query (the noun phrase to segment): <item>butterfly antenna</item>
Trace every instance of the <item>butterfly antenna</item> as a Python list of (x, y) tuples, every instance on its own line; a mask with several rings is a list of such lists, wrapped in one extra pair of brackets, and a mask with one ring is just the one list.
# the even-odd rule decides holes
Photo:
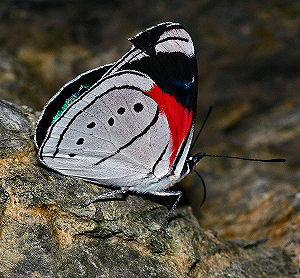
[(195, 169), (194, 171), (200, 179), (202, 183), (203, 187), (203, 198), (201, 204), (200, 203), (200, 208), (202, 207), (206, 199), (207, 193), (206, 186), (204, 180), (200, 174)]
[(195, 169), (196, 166), (200, 160), (204, 157), (222, 158), (226, 158), (244, 160), (248, 161), (265, 162), (286, 162), (286, 160), (282, 158), (266, 159), (259, 159), (242, 157), (225, 155), (220, 155), (206, 154), (205, 152), (201, 152), (194, 155), (190, 155), (187, 161), (190, 171)]
[(259, 159), (249, 158), (233, 156), (225, 155), (215, 155), (203, 153), (200, 155), (203, 157), (215, 157), (226, 158), (235, 159), (251, 161), (264, 162), (286, 162), (286, 160), (281, 158), (269, 159)]
[(190, 150), (192, 150), (195, 145), (195, 144), (197, 141), (202, 131), (203, 130), (206, 123), (213, 109), (213, 106), (210, 106), (206, 116), (198, 133), (196, 137), (195, 138), (195, 139), (191, 145)]

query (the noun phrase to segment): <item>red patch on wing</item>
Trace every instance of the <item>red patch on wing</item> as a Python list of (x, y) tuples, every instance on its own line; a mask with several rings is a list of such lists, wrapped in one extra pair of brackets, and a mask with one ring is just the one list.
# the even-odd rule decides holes
[(155, 83), (153, 87), (150, 91), (146, 92), (155, 100), (159, 107), (159, 112), (165, 114), (167, 118), (169, 124), (171, 136), (171, 148), (170, 167), (173, 162), (178, 152), (178, 150), (182, 142), (187, 138), (192, 122), (193, 113), (176, 101), (175, 97), (163, 92)]

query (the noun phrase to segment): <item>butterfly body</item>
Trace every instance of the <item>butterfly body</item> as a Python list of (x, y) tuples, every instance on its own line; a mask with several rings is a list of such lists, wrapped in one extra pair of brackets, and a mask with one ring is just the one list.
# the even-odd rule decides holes
[(149, 28), (129, 40), (134, 46), (117, 62), (97, 68), (82, 74), (65, 85), (46, 105), (37, 124), (35, 138), (39, 159), (47, 167), (66, 175), (74, 176), (85, 180), (120, 189), (118, 193), (127, 191), (164, 196), (178, 196), (178, 202), (182, 192), (166, 191), (175, 183), (181, 180), (191, 169), (187, 159), (193, 135), (197, 97), (197, 67), (192, 40), (187, 31), (178, 23), (164, 23)]

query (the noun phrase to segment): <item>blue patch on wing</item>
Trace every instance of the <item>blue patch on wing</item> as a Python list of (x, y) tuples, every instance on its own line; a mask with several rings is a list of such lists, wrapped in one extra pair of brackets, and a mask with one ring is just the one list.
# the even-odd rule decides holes
[(61, 108), (61, 109), (58, 110), (56, 114), (53, 118), (51, 124), (55, 122), (58, 118), (60, 118), (62, 114), (77, 98), (82, 94), (83, 90), (86, 90), (90, 88), (90, 86), (88, 85), (81, 85), (78, 91), (73, 94), (68, 98), (65, 101), (65, 102)]
[(173, 80), (173, 84), (176, 86), (181, 87), (185, 90), (187, 90), (191, 89), (192, 85), (192, 82), (188, 80)]

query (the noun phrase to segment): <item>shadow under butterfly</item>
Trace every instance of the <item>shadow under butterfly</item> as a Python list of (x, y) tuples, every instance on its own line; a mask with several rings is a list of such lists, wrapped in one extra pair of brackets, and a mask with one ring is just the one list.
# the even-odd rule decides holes
[[(88, 181), (114, 188), (117, 190), (99, 196), (92, 200), (87, 201), (85, 205), (123, 193), (131, 192), (159, 196), (176, 196), (176, 200), (166, 217), (165, 229), (168, 235), (167, 227), (168, 221), (175, 209), (182, 195), (182, 191), (170, 191), (169, 188), (190, 173), (204, 156), (218, 156), (202, 153), (190, 154), (191, 147), (197, 140), (211, 111), (211, 108), (193, 144), (192, 140), (194, 131), (197, 99), (197, 64), (192, 40), (189, 34), (179, 23), (166, 22), (147, 29), (128, 40), (134, 45), (123, 57), (114, 63), (95, 68), (80, 75), (63, 86), (49, 101), (44, 108), (38, 121), (35, 133), (35, 141), (40, 162), (47, 167), (65, 175), (73, 176)], [(283, 162), (284, 159), (262, 160), (224, 156), (218, 157), (223, 157), (259, 161)], [(204, 185), (203, 179), (199, 176)]]

